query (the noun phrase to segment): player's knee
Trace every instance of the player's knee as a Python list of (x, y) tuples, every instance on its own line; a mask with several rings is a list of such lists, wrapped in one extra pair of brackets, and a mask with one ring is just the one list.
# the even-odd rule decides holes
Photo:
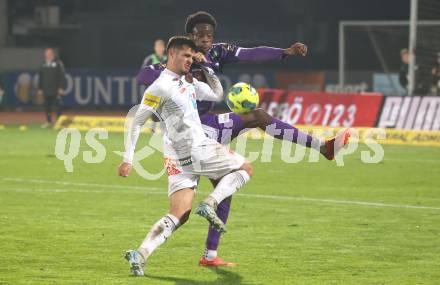
[(252, 165), (248, 162), (245, 162), (241, 167), (240, 169), (246, 171), (251, 178), (253, 174), (253, 169)]

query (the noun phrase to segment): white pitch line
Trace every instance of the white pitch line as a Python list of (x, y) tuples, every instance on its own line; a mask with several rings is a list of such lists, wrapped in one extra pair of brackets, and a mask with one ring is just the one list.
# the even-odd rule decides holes
[[(440, 207), (423, 206), (413, 205), (392, 204), (377, 202), (358, 201), (348, 200), (324, 199), (316, 198), (300, 197), (276, 195), (271, 195), (247, 193), (236, 193), (233, 195), (238, 196), (262, 199), (283, 200), (304, 201), (320, 203), (335, 204), (357, 205), (373, 207), (384, 207), (389, 208), (410, 209), (435, 210), (440, 210)], [(166, 189), (158, 187), (151, 187), (129, 186), (110, 184), (86, 183), (69, 182), (53, 180), (25, 179), (19, 178), (1, 178), (5, 181), (20, 182), (28, 182), (44, 184), (57, 184), (64, 185), (81, 186), (105, 188), (131, 189), (138, 190), (143, 190), (147, 192), (154, 193), (161, 192), (159, 193), (167, 194)], [(55, 192), (61, 192), (60, 189), (51, 189)], [(93, 191), (96, 193), (102, 193), (106, 191)], [(23, 189), (19, 189), (18, 191), (23, 191)], [(81, 191), (86, 193), (89, 191)]]
[[(7, 188), (6, 191), (11, 190), (9, 191), (20, 192), (27, 192), (31, 193), (35, 192), (42, 193), (87, 193), (101, 194), (116, 193), (116, 191), (112, 191), (110, 192), (106, 190), (90, 190), (75, 189), (74, 191), (65, 189), (53, 188)], [(160, 195), (164, 194), (163, 191), (159, 192), (153, 191), (147, 191), (148, 194), (153, 194), (155, 195), (160, 194)], [(120, 191), (118, 191), (118, 193), (123, 193)], [(126, 194), (126, 191), (122, 192)]]
[(403, 162), (414, 163), (412, 162), (419, 163), (425, 163), (440, 164), (440, 160), (430, 159), (414, 159), (396, 158), (386, 158), (382, 161), (386, 162), (390, 161)]
[(360, 205), (364, 206), (383, 207), (395, 208), (412, 209), (423, 209), (436, 210), (440, 210), (440, 207), (421, 206), (413, 205), (391, 204), (376, 202), (355, 201), (349, 200), (322, 199), (316, 198), (299, 197), (287, 196), (265, 195), (264, 194), (240, 193), (235, 193), (234, 196), (239, 196), (259, 198), (273, 199), (280, 200), (285, 200), (306, 201), (324, 203), (339, 204)]
[(71, 182), (52, 180), (29, 179), (15, 178), (3, 178), (1, 179), (5, 181), (20, 182), (28, 182), (42, 184), (53, 184), (66, 185), (81, 186), (92, 187), (109, 188), (124, 189), (147, 190), (151, 192), (154, 191), (163, 191), (164, 188), (159, 187), (139, 186), (135, 186), (111, 184), (86, 183)]

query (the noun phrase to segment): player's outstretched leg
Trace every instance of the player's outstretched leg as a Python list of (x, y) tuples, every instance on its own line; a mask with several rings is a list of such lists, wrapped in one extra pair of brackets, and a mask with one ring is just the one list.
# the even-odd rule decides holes
[(287, 123), (273, 117), (266, 112), (262, 109), (256, 109), (249, 113), (244, 115), (240, 115), (242, 122), (243, 128), (259, 128), (275, 138), (282, 140), (286, 140), (306, 147), (315, 149), (324, 155), (325, 148), (323, 148), (325, 142), (318, 138), (312, 136), (306, 133), (301, 131), (295, 127)]
[(331, 139), (324, 141), (301, 131), (287, 123), (281, 121), (271, 116), (262, 109), (256, 109), (250, 113), (241, 116), (245, 128), (257, 127), (263, 130), (268, 134), (278, 139), (291, 141), (291, 142), (299, 144), (309, 148), (312, 148), (320, 152), (323, 156), (329, 160), (333, 160), (335, 156), (340, 149), (347, 144), (350, 137), (350, 130), (346, 129), (342, 133)]
[(138, 250), (130, 250), (126, 252), (125, 258), (129, 263), (131, 272), (135, 276), (144, 276), (144, 267), (146, 263), (148, 257), (162, 244), (170, 237), (179, 224), (179, 219), (171, 214), (167, 214), (158, 221), (152, 227), (144, 240)]
[(178, 227), (186, 222), (190, 214), (194, 192), (193, 188), (176, 189), (171, 189), (172, 193), (170, 196), (170, 212), (160, 219), (154, 224), (138, 249), (139, 250), (128, 250), (125, 257), (129, 263), (131, 271), (134, 276), (144, 276), (144, 267), (148, 259), (154, 251), (168, 239)]
[[(235, 266), (237, 263), (225, 261), (217, 256), (217, 250), (219, 243), (220, 239), (220, 235), (217, 231), (210, 227), (209, 226), (208, 236), (206, 242), (206, 247), (203, 255), (199, 260), (199, 266)], [(232, 196), (229, 196), (222, 201), (218, 206), (216, 212), (219, 218), (226, 224), (227, 219), (230, 211), (230, 207), (232, 198)]]

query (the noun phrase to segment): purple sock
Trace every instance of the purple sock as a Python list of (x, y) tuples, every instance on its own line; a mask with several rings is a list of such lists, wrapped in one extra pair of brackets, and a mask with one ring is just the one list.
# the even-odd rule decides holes
[[(229, 215), (232, 196), (226, 198), (218, 205), (217, 210), (216, 212), (219, 218), (226, 224)], [(210, 250), (217, 250), (220, 238), (220, 234), (214, 229), (211, 227), (209, 227), (208, 236), (206, 242), (206, 248)]]
[[(319, 141), (308, 134), (300, 131), (300, 130), (289, 124), (274, 118), (273, 118), (270, 124), (266, 128), (266, 133), (278, 139), (284, 140), (288, 140), (295, 143), (305, 146), (309, 148), (312, 147), (312, 141), (319, 145)], [(293, 132), (293, 136), (286, 131), (288, 130), (292, 130), (288, 132)]]

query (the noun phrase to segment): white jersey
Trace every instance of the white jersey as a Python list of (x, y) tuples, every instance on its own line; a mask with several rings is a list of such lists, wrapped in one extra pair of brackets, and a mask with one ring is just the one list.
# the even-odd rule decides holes
[(217, 78), (213, 73), (205, 73), (207, 79), (211, 86), (194, 78), (192, 83), (188, 83), (185, 78), (165, 68), (157, 80), (145, 90), (141, 103), (136, 113), (131, 129), (129, 140), (124, 158), (125, 162), (131, 163), (133, 158), (134, 149), (142, 126), (148, 118), (153, 112), (162, 122), (162, 129), (164, 132), (164, 150), (166, 156), (176, 156), (181, 159), (191, 156), (194, 150), (206, 143), (208, 139), (205, 134), (198, 113), (196, 100), (221, 101), (223, 97), (223, 90), (220, 83)]

